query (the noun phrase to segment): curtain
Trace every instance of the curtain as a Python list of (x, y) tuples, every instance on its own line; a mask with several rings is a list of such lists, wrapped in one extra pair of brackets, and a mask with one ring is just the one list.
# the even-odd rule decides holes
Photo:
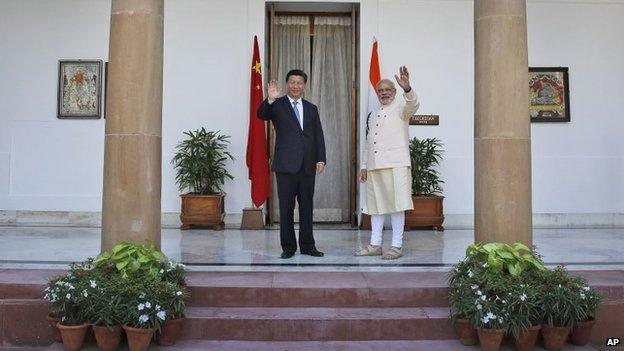
[(305, 16), (276, 16), (275, 19), (275, 55), (277, 55), (276, 64), (277, 73), (276, 78), (284, 94), (286, 93), (285, 82), (286, 74), (292, 69), (300, 69), (309, 74), (310, 72), (310, 24), (309, 17)]
[[(274, 51), (277, 74), (275, 76), (281, 89), (282, 94), (286, 94), (286, 86), (285, 79), (288, 72), (292, 69), (301, 69), (309, 75), (310, 71), (310, 21), (308, 16), (275, 16), (275, 51)], [(274, 220), (279, 221), (279, 199), (277, 193), (277, 184), (274, 176), (272, 177), (272, 192)], [(298, 221), (298, 214), (295, 210), (295, 221)], [(311, 83), (308, 78), (308, 85)], [(275, 146), (271, 144), (271, 149)]]
[(351, 102), (351, 17), (315, 17), (311, 74), (306, 98), (318, 106), (324, 132), (327, 154), (327, 166), (324, 174), (317, 177), (315, 190), (314, 211), (316, 221), (348, 222), (350, 218), (349, 209), (349, 197), (350, 193), (349, 184), (350, 126)]

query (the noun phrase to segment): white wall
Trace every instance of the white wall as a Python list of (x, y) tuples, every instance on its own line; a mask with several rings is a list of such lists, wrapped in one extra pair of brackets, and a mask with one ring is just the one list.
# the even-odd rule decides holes
[[(104, 120), (60, 120), (56, 118), (56, 89), (59, 58), (93, 58), (107, 60), (110, 0), (0, 0), (0, 210), (79, 211), (100, 211), (101, 202)], [(570, 71), (571, 124), (532, 124), (533, 169), (533, 208), (535, 213), (564, 214), (624, 214), (624, 187), (619, 180), (624, 177), (623, 142), (618, 134), (624, 126), (621, 110), (624, 104), (620, 82), (624, 81), (624, 1), (567, 0), (563, 1), (528, 1), (528, 24), (529, 62), (530, 66), (568, 66)], [(165, 10), (165, 42), (163, 116), (163, 167), (162, 208), (164, 212), (179, 212), (179, 199), (170, 160), (183, 131), (203, 127), (232, 135), (231, 151), (237, 159), (230, 167), (236, 180), (225, 185), (227, 213), (238, 213), (250, 203), (245, 156), (247, 130), (249, 69), (253, 35), (258, 34), (261, 48), (264, 44), (264, 2), (253, 0), (167, 0)], [(413, 84), (421, 99), (421, 114), (440, 114), (440, 125), (412, 127), (410, 134), (421, 137), (438, 137), (445, 143), (445, 156), (441, 171), (445, 181), (445, 211), (449, 219), (473, 213), (473, 2), (462, 0), (361, 0), (360, 4), (361, 34), (360, 65), (361, 94), (360, 109), (365, 110), (371, 38), (378, 37), (383, 76), (392, 76), (400, 64), (410, 67)]]

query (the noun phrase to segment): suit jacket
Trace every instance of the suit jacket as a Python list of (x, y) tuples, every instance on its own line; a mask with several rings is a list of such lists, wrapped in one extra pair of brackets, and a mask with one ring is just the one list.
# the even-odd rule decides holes
[(317, 162), (326, 162), (326, 156), (324, 136), (317, 107), (306, 100), (302, 99), (303, 115), (303, 131), (287, 96), (282, 96), (270, 104), (266, 98), (258, 109), (257, 114), (258, 118), (272, 121), (276, 134), (274, 155), (272, 166), (273, 172), (296, 173), (303, 167), (306, 174), (315, 174)]

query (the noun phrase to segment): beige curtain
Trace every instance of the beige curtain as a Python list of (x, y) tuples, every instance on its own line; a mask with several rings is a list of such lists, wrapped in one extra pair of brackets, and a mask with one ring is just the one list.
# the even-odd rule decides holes
[[(277, 75), (276, 76), (283, 95), (286, 93), (285, 80), (288, 71), (298, 68), (309, 74), (310, 70), (310, 24), (309, 17), (305, 16), (275, 16), (275, 51), (274, 51)], [(274, 203), (273, 207), (274, 219), (279, 222), (279, 199), (277, 193), (277, 185), (274, 177), (272, 177), (272, 198)], [(298, 221), (298, 214), (295, 209), (295, 221)]]
[(349, 166), (350, 144), (349, 140), (350, 114), (350, 102), (351, 42), (351, 18), (345, 17), (315, 17), (314, 34), (309, 93), (307, 98), (318, 106), (325, 137), (327, 153), (327, 167), (325, 173), (317, 178), (316, 185), (314, 211), (316, 221), (345, 222), (349, 221)]

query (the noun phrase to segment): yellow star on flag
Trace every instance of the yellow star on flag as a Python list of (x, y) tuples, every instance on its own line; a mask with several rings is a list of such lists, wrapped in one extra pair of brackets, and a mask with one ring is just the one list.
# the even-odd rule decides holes
[(261, 74), (261, 65), (259, 61), (256, 61), (254, 65), (253, 64), (252, 69), (256, 71), (256, 73)]

